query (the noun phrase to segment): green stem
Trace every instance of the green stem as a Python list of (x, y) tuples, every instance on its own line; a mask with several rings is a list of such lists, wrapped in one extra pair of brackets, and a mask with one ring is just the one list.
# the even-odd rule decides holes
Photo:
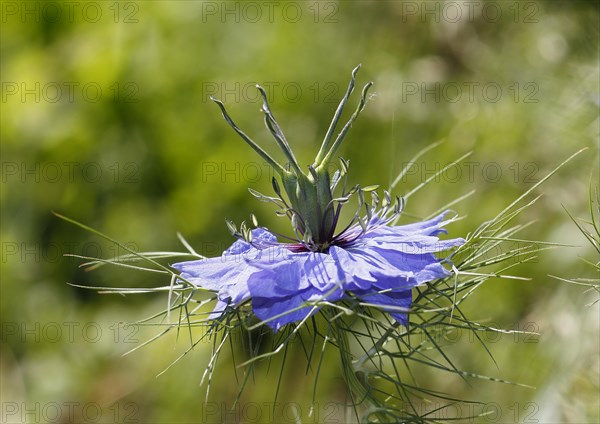
[(359, 406), (364, 403), (367, 410), (367, 416), (372, 415), (376, 416), (379, 422), (389, 422), (390, 417), (384, 412), (386, 408), (373, 394), (366, 375), (362, 370), (358, 369), (353, 363), (346, 329), (337, 320), (333, 322), (334, 332), (338, 345), (344, 378), (345, 382), (353, 397), (355, 407)]

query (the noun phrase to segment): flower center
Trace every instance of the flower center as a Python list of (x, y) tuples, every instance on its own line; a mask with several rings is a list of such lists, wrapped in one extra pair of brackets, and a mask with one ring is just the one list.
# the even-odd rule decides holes
[[(352, 77), (347, 90), (336, 111), (313, 164), (308, 167), (308, 172), (303, 172), (288, 142), (273, 115), (268, 104), (265, 90), (257, 85), (263, 100), (262, 110), (266, 125), (288, 161), (285, 166), (281, 165), (240, 129), (235, 124), (228, 114), (222, 102), (211, 97), (220, 108), (224, 118), (237, 134), (259, 154), (278, 174), (283, 185), (286, 197), (282, 195), (277, 179), (273, 176), (273, 188), (279, 198), (268, 197), (252, 190), (251, 193), (261, 200), (272, 201), (280, 207), (278, 214), (287, 216), (291, 221), (293, 231), (299, 243), (308, 251), (327, 252), (330, 246), (342, 243), (342, 238), (336, 239), (335, 232), (341, 208), (352, 194), (359, 193), (359, 210), (363, 204), (362, 192), (358, 185), (346, 192), (346, 178), (348, 163), (342, 159), (340, 168), (332, 177), (329, 173), (330, 166), (336, 153), (350, 128), (365, 106), (367, 93), (372, 83), (367, 83), (363, 88), (359, 103), (353, 114), (334, 139), (334, 134), (345, 105), (354, 89), (356, 74), (361, 65), (352, 70)], [(343, 191), (340, 197), (334, 198), (333, 194), (337, 184), (344, 177)], [(243, 224), (241, 234), (244, 238), (251, 237), (251, 233)]]

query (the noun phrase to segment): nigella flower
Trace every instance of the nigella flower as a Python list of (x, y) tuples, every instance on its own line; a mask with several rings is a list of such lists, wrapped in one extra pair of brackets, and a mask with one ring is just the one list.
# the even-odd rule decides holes
[(407, 325), (406, 313), (412, 302), (411, 288), (450, 274), (433, 253), (463, 244), (463, 239), (441, 240), (436, 236), (442, 232), (444, 213), (431, 220), (403, 226), (387, 226), (377, 217), (373, 217), (364, 231), (358, 226), (346, 231), (329, 248), (327, 252), (310, 251), (297, 244), (277, 243), (275, 236), (262, 227), (252, 230), (252, 243), (239, 239), (218, 258), (178, 263), (173, 265), (187, 280), (204, 288), (218, 291), (218, 301), (211, 318), (218, 318), (228, 305), (234, 307), (251, 299), (255, 315), (276, 330), (289, 323), (301, 321), (315, 313), (325, 303), (355, 297), (367, 304), (380, 307), (402, 324)]
[[(173, 264), (183, 278), (203, 288), (217, 292), (218, 302), (209, 319), (217, 319), (229, 308), (235, 308), (251, 300), (253, 313), (276, 331), (288, 323), (305, 321), (324, 305), (356, 298), (361, 304), (379, 308), (404, 325), (408, 323), (407, 314), (412, 301), (412, 288), (424, 283), (451, 275), (434, 254), (465, 243), (463, 239), (439, 240), (438, 235), (444, 232), (444, 213), (430, 220), (401, 226), (392, 225), (403, 210), (404, 201), (397, 197), (395, 203), (386, 191), (381, 201), (373, 186), (363, 188), (357, 185), (347, 190), (348, 162), (341, 159), (340, 168), (331, 177), (329, 171), (333, 157), (350, 127), (364, 107), (370, 83), (364, 87), (359, 106), (334, 141), (332, 137), (345, 104), (353, 90), (357, 67), (353, 72), (349, 87), (337, 110), (314, 163), (306, 173), (302, 172), (295, 157), (268, 106), (264, 90), (257, 86), (262, 96), (265, 123), (289, 161), (287, 166), (281, 166), (235, 125), (221, 102), (216, 100), (226, 120), (241, 137), (272, 166), (281, 178), (287, 197), (283, 196), (278, 181), (273, 178), (273, 187), (278, 197), (269, 197), (252, 190), (252, 194), (260, 200), (276, 203), (279, 207), (278, 214), (290, 218), (295, 237), (286, 243), (280, 243), (275, 235), (261, 227), (250, 229), (243, 222), (239, 229), (229, 222), (230, 231), (239, 238), (221, 257)], [(357, 212), (343, 230), (337, 231), (341, 210), (355, 194), (358, 200)], [(339, 196), (332, 195), (343, 179), (343, 187)], [(367, 193), (373, 198), (370, 205), (364, 200)]]

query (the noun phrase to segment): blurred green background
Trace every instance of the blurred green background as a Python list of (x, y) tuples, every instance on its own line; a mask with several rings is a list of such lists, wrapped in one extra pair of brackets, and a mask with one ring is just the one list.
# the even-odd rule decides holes
[(120, 355), (161, 331), (159, 327), (119, 327), (164, 309), (166, 295), (110, 296), (71, 287), (67, 283), (101, 286), (152, 287), (169, 283), (158, 275), (106, 268), (88, 274), (77, 267), (80, 261), (62, 254), (110, 257), (125, 251), (51, 215), (54, 210), (101, 230), (135, 250), (183, 250), (175, 234), (179, 230), (199, 252), (214, 257), (232, 242), (223, 218), (239, 222), (254, 211), (262, 225), (287, 233), (287, 224), (247, 193), (248, 186), (269, 194), (271, 174), (266, 166), (225, 124), (209, 95), (223, 99), (237, 124), (272, 153), (276, 148), (263, 125), (255, 83), (266, 86), (274, 113), (302, 163), (310, 164), (356, 64), (363, 63), (357, 84), (374, 81), (373, 95), (340, 151), (351, 163), (351, 179), (362, 184), (390, 184), (413, 154), (435, 141), (446, 141), (417, 162), (395, 188), (397, 194), (405, 193), (449, 162), (472, 149), (474, 154), (409, 199), (406, 212), (420, 218), (473, 189), (474, 194), (452, 208), (467, 218), (451, 226), (450, 236), (464, 236), (494, 215), (571, 154), (584, 147), (588, 149), (535, 192), (543, 196), (520, 220), (535, 220), (522, 237), (579, 246), (545, 251), (535, 260), (514, 270), (517, 275), (531, 277), (531, 281), (491, 280), (468, 303), (469, 318), (504, 328), (540, 332), (540, 337), (508, 336), (488, 340), (497, 365), (467, 335), (447, 348), (462, 369), (535, 386), (535, 390), (498, 383), (462, 380), (440, 374), (427, 386), (458, 397), (489, 402), (491, 415), (479, 422), (599, 422), (599, 321), (598, 294), (548, 276), (598, 278), (581, 259), (599, 260), (563, 209), (589, 220), (588, 189), (598, 176), (599, 36), (598, 2), (579, 1), (367, 2), (201, 2), (197, 1), (1, 2), (1, 145), (2, 165), (1, 358), (2, 422), (286, 422), (339, 422), (350, 421), (342, 404), (346, 399), (337, 356), (330, 355), (320, 381), (315, 413), (309, 417), (313, 375), (304, 376), (303, 353), (291, 351), (285, 378), (276, 406), (272, 404), (279, 367), (260, 366), (241, 402), (230, 414), (238, 385), (228, 353), (221, 359), (208, 400), (199, 384), (212, 346), (203, 342), (164, 375), (156, 376), (190, 345), (187, 337), (170, 335), (127, 356)]

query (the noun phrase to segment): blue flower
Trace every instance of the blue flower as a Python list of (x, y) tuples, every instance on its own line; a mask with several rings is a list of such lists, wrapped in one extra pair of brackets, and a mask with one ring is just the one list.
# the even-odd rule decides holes
[(263, 228), (252, 229), (252, 243), (238, 239), (221, 257), (173, 264), (182, 277), (200, 287), (217, 292), (218, 302), (210, 318), (218, 319), (227, 306), (234, 307), (251, 300), (254, 314), (276, 331), (289, 323), (302, 321), (315, 313), (327, 302), (334, 302), (354, 297), (366, 304), (380, 308), (404, 325), (408, 324), (407, 313), (412, 301), (412, 288), (429, 281), (451, 275), (434, 254), (465, 243), (463, 239), (440, 240), (437, 236), (444, 231), (444, 213), (430, 220), (402, 226), (390, 226), (387, 219), (374, 215), (364, 229), (356, 225), (341, 234), (326, 252), (311, 251), (296, 243), (278, 243), (275, 236)]
[[(394, 206), (389, 192), (385, 192), (381, 203), (374, 186), (361, 188), (358, 184), (348, 189), (347, 180), (348, 162), (340, 158), (340, 168), (330, 175), (334, 158), (348, 131), (366, 104), (368, 91), (373, 83), (367, 83), (363, 88), (360, 101), (355, 111), (334, 139), (336, 128), (345, 105), (353, 91), (359, 66), (353, 70), (349, 86), (337, 109), (313, 163), (303, 171), (270, 109), (265, 90), (258, 86), (262, 98), (265, 123), (288, 162), (283, 165), (277, 162), (235, 124), (227, 112), (223, 103), (215, 99), (226, 121), (243, 140), (273, 168), (283, 186), (283, 190), (274, 176), (272, 182), (277, 198), (265, 196), (251, 189), (252, 194), (260, 200), (275, 203), (279, 208), (279, 215), (289, 217), (296, 243), (279, 243), (274, 235), (263, 228), (248, 229), (243, 222), (239, 230), (231, 223), (227, 224), (238, 240), (218, 258), (179, 263), (173, 265), (187, 281), (217, 293), (218, 302), (209, 319), (218, 319), (229, 306), (235, 308), (251, 300), (254, 314), (276, 331), (287, 324), (304, 320), (316, 313), (324, 304), (355, 298), (367, 305), (381, 308), (402, 324), (407, 325), (407, 312), (412, 302), (411, 289), (423, 283), (448, 276), (449, 272), (434, 254), (465, 243), (462, 239), (441, 240), (437, 237), (443, 230), (445, 212), (432, 220), (401, 226), (391, 225), (402, 212), (404, 201), (397, 197)], [(355, 194), (358, 198), (358, 211), (342, 231), (337, 230), (342, 208)], [(365, 201), (365, 193), (371, 193), (372, 201), (370, 207)], [(360, 216), (363, 209), (367, 216)]]

